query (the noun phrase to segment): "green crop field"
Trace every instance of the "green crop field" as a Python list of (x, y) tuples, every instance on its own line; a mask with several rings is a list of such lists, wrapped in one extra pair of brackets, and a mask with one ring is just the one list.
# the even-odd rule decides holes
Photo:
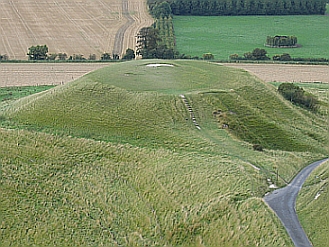
[[(174, 23), (177, 46), (180, 53), (202, 57), (203, 54), (208, 52), (213, 53), (216, 59), (222, 59), (227, 60), (229, 55), (237, 53), (241, 56), (245, 53), (251, 51), (256, 48), (265, 48), (270, 57), (277, 54), (289, 53), (293, 57), (300, 57), (307, 58), (311, 57), (318, 58), (329, 58), (329, 54), (327, 38), (329, 34), (328, 25), (329, 27), (329, 15), (321, 16), (317, 15), (315, 16), (229, 16), (209, 17), (187, 16), (174, 16)], [(273, 36), (275, 35), (295, 35), (298, 39), (298, 43), (302, 46), (299, 48), (274, 48), (264, 47), (267, 36)]]
[[(266, 192), (270, 191), (268, 181), (282, 187), (303, 167), (312, 161), (325, 157), (328, 153), (328, 99), (321, 93), (317, 94), (321, 101), (319, 112), (315, 113), (291, 104), (278, 94), (275, 86), (264, 82), (244, 71), (201, 61), (179, 61), (141, 60), (114, 64), (91, 73), (75, 81), (12, 101), (0, 102), (0, 152), (1, 162), (0, 185), (0, 242), (2, 246), (225, 246), (294, 246), (277, 218), (261, 199)], [(201, 129), (195, 127), (189, 109), (181, 95), (185, 97)], [(252, 144), (262, 144), (264, 152), (253, 151)], [(163, 67), (147, 67), (152, 63), (168, 63)], [(314, 87), (313, 90), (329, 90)], [(229, 126), (222, 128), (224, 122)]]

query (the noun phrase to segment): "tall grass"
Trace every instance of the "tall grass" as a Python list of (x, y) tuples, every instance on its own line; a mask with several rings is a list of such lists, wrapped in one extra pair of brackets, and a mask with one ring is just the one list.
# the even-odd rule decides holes
[[(1, 230), (0, 241), (3, 245), (26, 246), (32, 243), (37, 246), (63, 245), (68, 246), (262, 246), (293, 246), (279, 221), (260, 199), (268, 190), (268, 179), (280, 186), (286, 184), (307, 162), (323, 157), (329, 148), (324, 145), (328, 137), (314, 138), (325, 129), (325, 115), (310, 113), (287, 102), (277, 94), (274, 88), (243, 71), (198, 61), (167, 61), (138, 61), (116, 64), (90, 74), (74, 82), (23, 98), (8, 105), (2, 113), (5, 117), (0, 134), (1, 180), (0, 205)], [(245, 129), (268, 145), (263, 152), (253, 152), (251, 139), (240, 140), (242, 136), (230, 129), (223, 129), (213, 111), (219, 109), (228, 114), (232, 111), (236, 121)], [(275, 131), (268, 133), (275, 143), (277, 137), (283, 142), (278, 148), (260, 134), (264, 123), (271, 124), (282, 132)], [(192, 107), (201, 129), (196, 129), (179, 94), (184, 94)], [(174, 67), (147, 68), (148, 63), (171, 63)], [(300, 139), (307, 140), (306, 149)], [(294, 118), (294, 129), (289, 125)], [(252, 113), (249, 120), (246, 112)]]

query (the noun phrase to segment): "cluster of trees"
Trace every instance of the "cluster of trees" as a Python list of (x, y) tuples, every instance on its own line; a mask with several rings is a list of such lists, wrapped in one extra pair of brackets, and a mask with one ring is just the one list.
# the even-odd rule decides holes
[(297, 45), (297, 37), (293, 36), (289, 36), (278, 35), (274, 36), (268, 36), (266, 40), (266, 46), (273, 47), (296, 47)]
[(233, 54), (229, 56), (230, 60), (267, 60), (271, 59), (267, 56), (267, 51), (265, 49), (257, 48), (252, 51), (253, 52), (248, 52), (244, 53), (243, 57), (241, 57), (237, 54)]
[(278, 88), (279, 93), (283, 95), (284, 98), (294, 103), (295, 104), (303, 106), (311, 110), (315, 111), (317, 110), (319, 106), (319, 102), (317, 98), (311, 94), (304, 91), (304, 89), (292, 83), (282, 83)]
[(325, 14), (327, 0), (165, 0), (148, 0), (149, 5), (151, 10), (156, 9), (165, 2), (169, 4), (173, 14), (178, 15), (199, 15), (203, 16), (232, 15), (302, 15)]
[(161, 39), (160, 35), (159, 30), (152, 26), (150, 27), (145, 27), (140, 30), (137, 36), (137, 54), (142, 56), (143, 59), (156, 58), (167, 59), (171, 59), (175, 58), (175, 52), (173, 48), (168, 48), (165, 44), (161, 44), (162, 39)]
[[(264, 49), (257, 48), (252, 51), (253, 52), (248, 52), (244, 53), (243, 57), (241, 57), (237, 54), (233, 54), (229, 56), (230, 61), (231, 60), (268, 60), (272, 59), (267, 56), (267, 51)], [(275, 61), (288, 61), (305, 62), (322, 63), (329, 62), (329, 59), (323, 58), (301, 58), (297, 57), (295, 58), (291, 57), (289, 53), (284, 53), (282, 54), (274, 55), (272, 58)]]
[[(48, 49), (47, 45), (35, 45), (37, 46), (32, 46), (28, 48), (28, 52), (27, 54), (29, 58), (29, 60), (47, 60), (74, 61), (83, 61), (87, 60), (91, 61), (95, 61), (98, 59), (97, 58), (96, 54), (90, 54), (88, 58), (85, 58), (83, 54), (74, 54), (70, 56), (69, 56), (65, 53), (58, 53), (48, 54)], [(113, 60), (119, 60), (120, 58), (118, 54), (103, 53), (100, 57), (101, 62), (102, 61)], [(129, 48), (127, 48), (125, 55), (121, 58), (125, 60), (130, 60), (135, 58), (135, 51)], [(0, 55), (0, 59), (1, 61), (1, 57)], [(8, 61), (8, 56), (7, 59)]]
[(153, 26), (155, 29), (159, 30), (159, 36), (161, 40), (159, 43), (160, 45), (164, 45), (169, 49), (175, 49), (176, 44), (175, 41), (174, 29), (173, 20), (171, 16), (167, 17), (162, 16), (158, 18), (157, 18), (154, 23)]

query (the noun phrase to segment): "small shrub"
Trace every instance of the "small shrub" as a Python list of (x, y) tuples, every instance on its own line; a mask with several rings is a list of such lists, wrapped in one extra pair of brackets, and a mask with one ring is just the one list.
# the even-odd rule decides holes
[(253, 148), (254, 151), (258, 151), (262, 152), (263, 151), (263, 147), (259, 144), (255, 144), (254, 143)]
[(213, 60), (214, 59), (214, 55), (211, 53), (207, 53), (203, 54), (203, 59), (206, 60)]

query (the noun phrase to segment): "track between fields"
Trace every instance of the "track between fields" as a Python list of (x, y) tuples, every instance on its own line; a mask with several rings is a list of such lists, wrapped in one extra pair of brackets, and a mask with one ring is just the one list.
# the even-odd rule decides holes
[(113, 54), (117, 54), (119, 55), (123, 54), (123, 45), (124, 41), (125, 33), (129, 27), (130, 26), (135, 22), (131, 15), (130, 16), (128, 5), (128, 0), (123, 0), (122, 3), (122, 14), (127, 20), (127, 22), (119, 28), (115, 36), (114, 44), (113, 49)]
[(268, 205), (276, 214), (286, 229), (293, 242), (296, 247), (312, 247), (311, 243), (304, 231), (298, 219), (295, 207), (297, 195), (301, 188), (307, 178), (315, 168), (319, 166), (329, 159), (324, 159), (313, 163), (306, 167), (299, 173), (297, 175), (288, 186), (274, 191), (264, 197), (264, 200)]

